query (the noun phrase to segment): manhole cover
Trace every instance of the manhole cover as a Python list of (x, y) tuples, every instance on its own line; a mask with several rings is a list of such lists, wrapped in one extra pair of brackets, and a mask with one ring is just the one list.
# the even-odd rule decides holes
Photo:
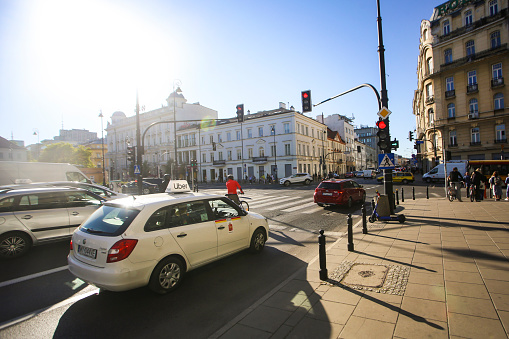
[(360, 264), (354, 264), (346, 274), (341, 283), (349, 285), (357, 285), (369, 287), (381, 287), (383, 284), (389, 267), (382, 265)]

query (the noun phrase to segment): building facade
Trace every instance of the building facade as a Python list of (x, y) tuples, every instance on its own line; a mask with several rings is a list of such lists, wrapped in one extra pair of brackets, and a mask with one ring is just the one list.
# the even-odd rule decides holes
[(509, 16), (507, 0), (451, 0), (435, 8), (431, 20), (423, 20), (421, 24), (420, 50), (417, 69), (418, 87), (414, 94), (413, 105), (413, 112), (416, 117), (416, 136), (419, 167), (426, 172), (445, 158), (460, 160), (509, 158), (503, 150), (507, 143), (506, 127), (509, 122), (509, 111), (505, 106), (504, 102), (509, 93), (504, 81), (509, 68), (508, 31)]
[(352, 119), (342, 115), (338, 114), (333, 114), (324, 118), (323, 116), (318, 116), (317, 119), (322, 122), (326, 125), (332, 130), (338, 132), (342, 139), (345, 143), (346, 165), (346, 172), (354, 171), (356, 164), (354, 151), (355, 145), (355, 134), (354, 127), (352, 123)]
[(26, 148), (22, 146), (22, 142), (13, 140), (14, 141), (10, 141), (0, 136), (0, 161), (17, 161), (26, 162), (28, 157), (27, 158), (28, 153)]

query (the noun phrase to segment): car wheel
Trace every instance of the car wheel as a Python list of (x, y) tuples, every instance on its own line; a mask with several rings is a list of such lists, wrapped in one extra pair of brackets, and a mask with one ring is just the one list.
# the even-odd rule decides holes
[(426, 178), (426, 182), (428, 183), (431, 183), (431, 178)]
[(27, 252), (31, 246), (32, 242), (29, 236), (23, 233), (19, 232), (14, 232), (10, 233), (7, 233), (0, 236), (0, 258), (13, 258), (21, 256)]
[(288, 187), (289, 185), (290, 187), (290, 181), (285, 181), (284, 184), (284, 186)]
[(266, 239), (265, 231), (261, 228), (258, 228), (253, 234), (250, 245), (250, 251), (253, 253), (258, 253), (262, 251), (265, 245)]
[(406, 184), (404, 185), (408, 184), (408, 180), (407, 179), (403, 179), (402, 182), (402, 184)]
[(325, 204), (319, 203), (317, 203), (318, 206), (323, 207), (324, 205)]
[(144, 195), (149, 194), (150, 194), (150, 189), (149, 188), (145, 188), (142, 190), (143, 194), (146, 194)]
[(165, 294), (173, 291), (178, 288), (181, 283), (184, 276), (185, 268), (183, 262), (179, 258), (175, 257), (167, 257), (160, 262), (155, 268), (150, 278), (149, 284), (149, 288), (154, 292), (160, 294)]
[(353, 201), (351, 197), (349, 197), (347, 203), (347, 207), (350, 208), (353, 206)]
[(312, 182), (308, 179), (306, 179), (304, 183), (306, 185), (308, 185)]

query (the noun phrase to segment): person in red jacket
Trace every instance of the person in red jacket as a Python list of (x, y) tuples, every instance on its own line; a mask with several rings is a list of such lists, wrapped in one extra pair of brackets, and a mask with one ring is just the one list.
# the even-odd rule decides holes
[(235, 180), (231, 174), (227, 176), (226, 188), (227, 186), (227, 197), (229, 198), (237, 204), (239, 205), (240, 201), (237, 193), (237, 189), (239, 189), (241, 194), (245, 194), (244, 193), (239, 183)]

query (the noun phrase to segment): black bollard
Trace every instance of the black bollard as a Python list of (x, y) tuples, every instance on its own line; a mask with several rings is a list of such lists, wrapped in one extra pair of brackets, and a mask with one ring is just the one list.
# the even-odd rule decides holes
[(328, 274), (326, 266), (326, 255), (325, 240), (326, 236), (324, 234), (324, 230), (320, 230), (319, 232), (320, 234), (318, 238), (319, 242), (319, 262), (320, 266), (319, 275), (320, 280), (324, 281), (328, 279)]
[(348, 214), (347, 220), (348, 230), (348, 251), (354, 251), (353, 234), (353, 225), (352, 214)]
[(429, 186), (427, 186), (426, 191), (426, 198), (429, 199)]
[(367, 228), (366, 213), (366, 208), (364, 203), (361, 208), (362, 217), (363, 229), (363, 234), (367, 234), (368, 232)]
[(401, 191), (401, 200), (403, 204), (404, 201), (404, 189), (402, 186)]
[(412, 187), (412, 199), (415, 200), (415, 187)]
[(397, 188), (396, 191), (396, 204), (399, 205), (399, 194)]

